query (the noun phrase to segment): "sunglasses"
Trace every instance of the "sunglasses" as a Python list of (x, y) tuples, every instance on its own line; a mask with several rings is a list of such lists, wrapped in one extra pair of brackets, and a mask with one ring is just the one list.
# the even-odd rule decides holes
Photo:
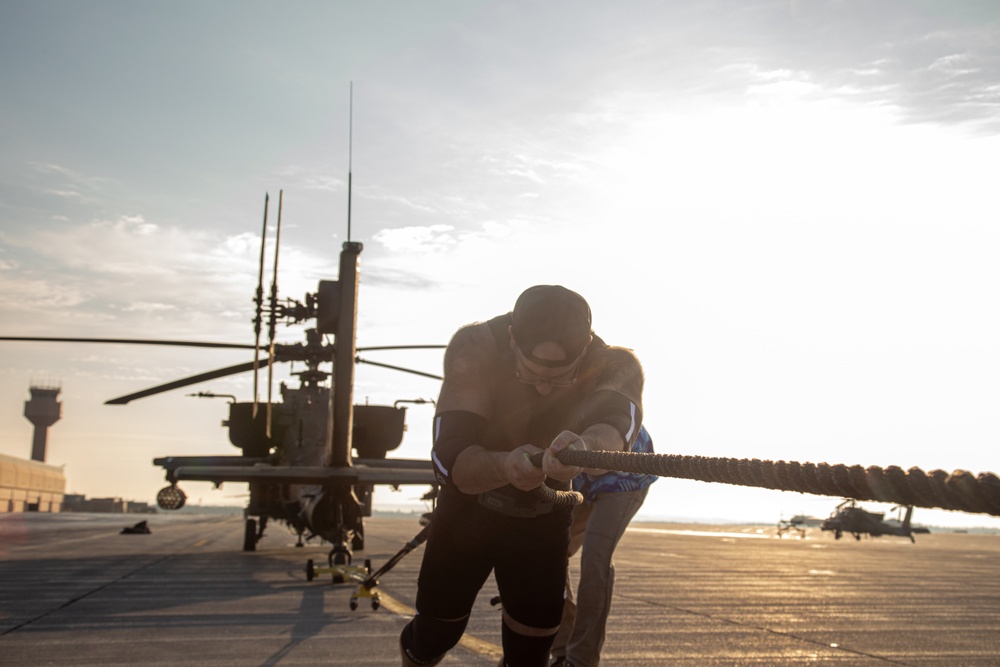
[[(519, 368), (515, 367), (515, 374), (518, 380), (522, 383), (535, 386), (543, 384), (547, 384), (553, 387), (568, 387), (574, 385), (578, 378), (580, 365), (583, 356), (582, 354), (573, 361), (571, 367), (564, 373), (558, 376), (550, 377), (539, 377), (531, 375), (525, 375), (521, 373)], [(527, 361), (520, 349), (515, 346), (515, 352), (522, 365)]]

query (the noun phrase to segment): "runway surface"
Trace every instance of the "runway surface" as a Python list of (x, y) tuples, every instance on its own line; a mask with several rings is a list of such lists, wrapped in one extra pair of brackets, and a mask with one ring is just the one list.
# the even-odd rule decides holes
[[(326, 573), (307, 582), (306, 560), (326, 565), (327, 544), (294, 548), (294, 538), (279, 526), (271, 526), (255, 552), (242, 552), (244, 524), (241, 516), (32, 514), (0, 515), (0, 663), (3, 667), (166, 665), (174, 667), (398, 665), (397, 635), (411, 614), (421, 546), (381, 579), (379, 609), (363, 598), (357, 610), (349, 609), (356, 584), (334, 584)], [(771, 528), (686, 526), (634, 523), (616, 553), (617, 581), (602, 666), (790, 665), (983, 667), (1000, 665), (1000, 536), (944, 533), (918, 536), (916, 545), (904, 538), (841, 539), (813, 528), (805, 539), (776, 539)], [(442, 666), (495, 666), (500, 654), (500, 610), (489, 603), (497, 591), (491, 582), (480, 596), (463, 643), (442, 662)], [(374, 518), (366, 520), (366, 549), (355, 556), (355, 565), (369, 559), (376, 570), (421, 530), (416, 519)], [(120, 529), (146, 517), (150, 535), (120, 535)]]

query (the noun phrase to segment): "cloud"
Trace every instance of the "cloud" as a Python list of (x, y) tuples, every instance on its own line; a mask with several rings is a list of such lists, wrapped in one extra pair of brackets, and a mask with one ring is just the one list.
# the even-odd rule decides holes
[(427, 202), (418, 199), (390, 193), (380, 188), (367, 188), (359, 190), (358, 194), (367, 199), (401, 207), (422, 213), (434, 213), (440, 210), (438, 205), (429, 203), (430, 196)]
[(0, 298), (0, 311), (5, 321), (30, 322), (32, 327), (72, 326), (103, 327), (111, 322), (140, 329), (154, 322), (190, 329), (222, 305), (248, 301), (256, 276), (257, 255), (246, 239), (226, 237), (206, 231), (164, 227), (148, 222), (143, 215), (134, 214), (106, 220), (6, 235), (7, 251), (14, 259), (6, 281), (9, 287)]
[(121, 309), (125, 312), (132, 312), (153, 313), (176, 310), (177, 306), (171, 304), (142, 302), (132, 302)]
[(157, 230), (157, 225), (151, 223), (147, 223), (142, 215), (123, 215), (120, 219), (120, 224), (131, 229), (136, 233), (140, 235), (149, 235), (154, 234)]
[(247, 253), (259, 251), (261, 241), (256, 235), (248, 232), (226, 237), (215, 249), (225, 255), (245, 256)]
[[(996, 89), (1000, 76), (1000, 14), (993, 8), (981, 12), (975, 3), (962, 2), (946, 5), (900, 2), (864, 3), (815, 2), (794, 4), (790, 13), (782, 10), (781, 3), (761, 2), (746, 4), (741, 12), (711, 23), (695, 23), (678, 40), (689, 48), (683, 67), (667, 69), (692, 93), (729, 96), (740, 90), (757, 91), (764, 76), (777, 81), (800, 81), (816, 86), (815, 94), (828, 96), (849, 95), (866, 104), (897, 108), (901, 122), (962, 125), (976, 132), (994, 134), (1000, 131), (1000, 97)], [(675, 44), (657, 50), (655, 62), (663, 62)]]
[(92, 202), (100, 191), (113, 183), (112, 179), (85, 175), (66, 167), (51, 163), (30, 162), (29, 167), (29, 182), (37, 193), (64, 199), (69, 199)]
[(331, 192), (341, 192), (346, 191), (347, 185), (343, 179), (331, 176), (323, 169), (294, 165), (290, 165), (277, 170), (276, 175), (284, 181), (296, 182), (297, 186), (305, 190), (311, 190)]
[(450, 232), (454, 231), (454, 226), (440, 224), (421, 227), (406, 227), (394, 229), (385, 229), (375, 234), (374, 239), (381, 244), (390, 252), (399, 252), (403, 251), (422, 254), (438, 253), (455, 246), (457, 242)]
[(6, 286), (4, 290), (0, 290), (0, 313), (5, 313), (3, 319), (6, 324), (24, 320), (13, 315), (13, 311), (27, 311), (36, 312), (54, 309), (61, 310), (78, 306), (86, 301), (86, 296), (76, 286), (63, 284), (57, 281), (34, 279), (25, 279), (11, 276), (5, 279)]
[(941, 57), (936, 60), (928, 66), (928, 70), (937, 71), (948, 76), (956, 76), (972, 74), (979, 72), (981, 68), (969, 66), (973, 59), (969, 54), (953, 54)]

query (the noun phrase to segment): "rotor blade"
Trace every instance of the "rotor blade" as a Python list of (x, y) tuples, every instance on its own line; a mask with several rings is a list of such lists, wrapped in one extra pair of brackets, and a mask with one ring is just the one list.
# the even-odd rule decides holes
[(349, 147), (348, 152), (349, 156), (347, 198), (347, 241), (351, 242), (351, 213), (352, 191), (352, 173), (353, 151), (353, 81), (350, 82), (349, 105)]
[(26, 337), (0, 336), (0, 341), (21, 341), (54, 342), (98, 343), (121, 344), (130, 344), (176, 346), (233, 349), (253, 349), (254, 346), (246, 344), (212, 342), (180, 341), (149, 339), (90, 338), (48, 337)]
[(254, 327), (255, 333), (254, 358), (253, 402), (252, 417), (256, 417), (258, 406), (258, 375), (259, 365), (258, 361), (260, 348), (260, 336), (262, 325), (263, 289), (264, 268), (269, 195), (265, 192), (265, 197), (262, 236), (259, 264), (258, 283), (255, 294), (255, 310)]
[(268, 385), (266, 414), (265, 425), (265, 435), (270, 440), (272, 433), (272, 406), (273, 398), (272, 394), (273, 380), (274, 345), (273, 340), (269, 347), (269, 354), (267, 366), (268, 371), (267, 378)]
[(275, 332), (277, 312), (277, 291), (278, 269), (283, 203), (283, 190), (279, 190), (279, 199), (277, 216), (276, 237), (272, 279), (269, 303), (270, 310), (269, 325), (268, 387), (265, 434), (270, 439), (272, 431), (272, 406), (273, 366), (275, 350)]
[[(67, 337), (34, 337), (0, 336), (0, 341), (45, 342), (69, 342), (92, 343), (160, 345), (230, 349), (255, 349), (256, 345), (235, 343), (187, 341), (179, 341), (155, 339), (138, 339)], [(383, 346), (361, 347), (357, 348), (358, 352), (374, 351), (424, 349), (445, 349), (447, 345), (398, 345), (396, 346)]]
[(255, 362), (244, 363), (203, 373), (154, 387), (131, 394), (106, 401), (106, 405), (121, 405), (126, 404), (133, 400), (146, 397), (190, 385), (252, 370)]
[(356, 362), (404, 372), (439, 380), (443, 380), (442, 376), (432, 374), (424, 372), (392, 365), (366, 360), (356, 356), (355, 360)]
[(358, 352), (392, 350), (404, 350), (427, 349), (446, 349), (447, 345), (398, 345), (394, 346), (384, 346), (362, 347), (355, 348)]

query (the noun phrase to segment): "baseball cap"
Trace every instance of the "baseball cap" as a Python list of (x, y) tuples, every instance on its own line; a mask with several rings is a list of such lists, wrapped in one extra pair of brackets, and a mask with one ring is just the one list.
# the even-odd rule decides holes
[[(578, 357), (590, 340), (591, 330), (591, 313), (589, 305), (581, 295), (560, 285), (536, 285), (525, 290), (518, 298), (512, 312), (512, 326), (514, 339), (522, 354), (533, 362), (546, 367), (557, 367), (565, 365)], [(545, 342), (557, 342), (566, 353), (567, 359), (555, 362), (534, 357), (531, 353), (535, 346)]]

